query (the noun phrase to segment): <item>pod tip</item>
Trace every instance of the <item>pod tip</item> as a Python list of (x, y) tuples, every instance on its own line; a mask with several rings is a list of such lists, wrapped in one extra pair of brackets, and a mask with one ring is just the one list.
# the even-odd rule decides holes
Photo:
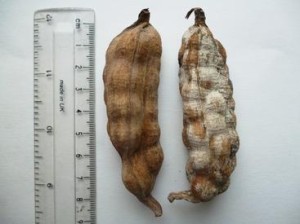
[(195, 8), (190, 9), (186, 15), (185, 19), (186, 18), (187, 20), (194, 11), (195, 17), (195, 24), (205, 24), (205, 19), (206, 19), (204, 11), (203, 12), (202, 8), (197, 7)]

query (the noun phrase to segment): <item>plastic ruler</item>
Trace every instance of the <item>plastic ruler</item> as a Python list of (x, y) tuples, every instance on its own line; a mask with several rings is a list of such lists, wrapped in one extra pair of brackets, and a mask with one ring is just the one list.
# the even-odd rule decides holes
[(94, 68), (95, 50), (95, 15), (92, 9), (63, 8), (61, 9), (48, 9), (36, 11), (34, 15), (34, 161), (35, 183), (35, 224), (55, 224), (96, 223), (96, 191), (95, 138), (95, 72)]

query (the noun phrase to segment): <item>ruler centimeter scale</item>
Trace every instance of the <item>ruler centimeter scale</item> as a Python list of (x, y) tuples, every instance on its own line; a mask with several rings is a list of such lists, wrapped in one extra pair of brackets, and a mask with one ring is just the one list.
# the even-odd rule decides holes
[(60, 9), (48, 9), (36, 11), (34, 17), (34, 161), (35, 183), (35, 224), (72, 224), (81, 223), (96, 224), (96, 190), (95, 137), (95, 72), (94, 67), (95, 53), (95, 15), (93, 10), (89, 9), (64, 8)]

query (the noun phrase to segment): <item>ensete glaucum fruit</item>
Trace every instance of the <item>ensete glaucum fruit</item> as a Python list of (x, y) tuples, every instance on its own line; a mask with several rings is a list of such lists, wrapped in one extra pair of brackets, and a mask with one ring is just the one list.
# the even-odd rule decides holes
[(217, 195), (227, 190), (230, 182), (230, 176), (236, 165), (236, 156), (239, 146), (239, 139), (236, 129), (236, 117), (234, 113), (235, 103), (232, 97), (233, 91), (232, 84), (229, 78), (229, 72), (226, 63), (226, 51), (220, 42), (214, 38), (210, 30), (205, 22), (205, 14), (201, 8), (193, 8), (188, 13), (186, 17), (187, 19), (193, 11), (195, 14), (195, 24), (188, 29), (184, 34), (182, 39), (182, 43), (178, 56), (180, 69), (179, 74), (180, 83), (179, 88), (183, 103), (183, 141), (188, 150), (189, 156), (186, 166), (186, 174), (191, 186), (189, 190), (174, 193), (170, 193), (168, 198), (170, 202), (183, 199), (195, 203), (209, 201)]
[(158, 108), (157, 103), (161, 53), (162, 55), (161, 39), (159, 34), (149, 22), (150, 17), (150, 13), (148, 9), (143, 9), (140, 13), (137, 21), (122, 32), (112, 40), (107, 50), (106, 57), (106, 63), (103, 75), (105, 90), (104, 94), (108, 117), (107, 130), (112, 143), (122, 159), (122, 179), (125, 187), (154, 212), (155, 216), (162, 216), (162, 209), (159, 203), (151, 194), (153, 188), (163, 160), (163, 154), (161, 146), (159, 142), (160, 134), (160, 128), (158, 122)]

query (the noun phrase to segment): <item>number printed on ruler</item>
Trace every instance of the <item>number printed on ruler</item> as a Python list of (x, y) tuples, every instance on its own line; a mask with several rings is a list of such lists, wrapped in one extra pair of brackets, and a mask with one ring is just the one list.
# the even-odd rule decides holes
[(94, 53), (95, 21), (94, 10), (84, 9), (62, 8), (64, 9), (47, 9), (37, 11), (34, 16), (34, 159), (35, 181), (35, 222), (43, 224), (92, 223), (96, 223), (96, 216), (95, 133), (95, 86)]

